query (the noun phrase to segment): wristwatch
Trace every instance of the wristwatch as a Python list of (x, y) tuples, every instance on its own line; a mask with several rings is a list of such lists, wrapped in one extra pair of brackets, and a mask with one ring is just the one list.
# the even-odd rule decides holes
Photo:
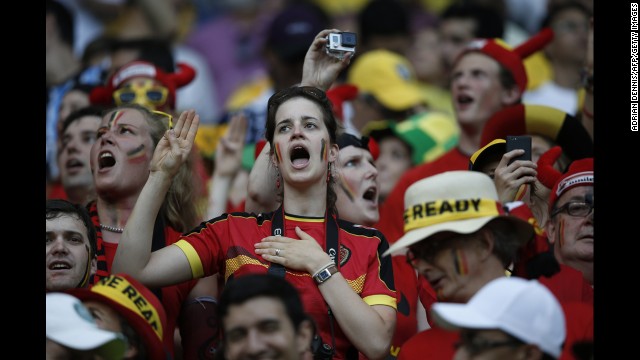
[(319, 285), (323, 283), (329, 279), (332, 275), (338, 272), (338, 270), (335, 264), (332, 264), (324, 268), (314, 275), (313, 277), (317, 284)]

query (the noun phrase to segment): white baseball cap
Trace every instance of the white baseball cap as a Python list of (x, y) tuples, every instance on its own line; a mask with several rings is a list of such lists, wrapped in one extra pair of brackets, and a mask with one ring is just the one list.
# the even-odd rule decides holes
[(106, 330), (100, 329), (86, 307), (76, 297), (63, 293), (46, 293), (46, 337), (64, 346), (77, 350), (95, 350), (106, 360), (122, 359), (127, 347), (127, 341), (122, 334)]
[(515, 337), (528, 344), (536, 344), (543, 352), (559, 358), (566, 335), (565, 318), (561, 305), (552, 293), (536, 280), (527, 280), (515, 277), (501, 277), (486, 284), (465, 304), (435, 302), (432, 308), (432, 313), (437, 323), (441, 326), (448, 329), (498, 329)]

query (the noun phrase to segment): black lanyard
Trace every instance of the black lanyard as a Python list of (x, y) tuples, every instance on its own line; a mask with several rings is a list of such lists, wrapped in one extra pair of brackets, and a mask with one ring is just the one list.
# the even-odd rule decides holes
[[(339, 269), (339, 251), (338, 228), (337, 221), (328, 209), (325, 213), (325, 235), (326, 239), (325, 244), (325, 250), (330, 257)], [(272, 220), (272, 236), (283, 236), (285, 231), (284, 220), (284, 209), (282, 205), (273, 213)], [(335, 338), (333, 324), (333, 315), (331, 309), (327, 304), (332, 346), (330, 350), (329, 358), (333, 358), (335, 350)], [(271, 262), (267, 273), (281, 277), (285, 277), (285, 269), (283, 265)]]
[[(329, 256), (334, 262), (339, 270), (340, 269), (338, 256), (339, 252), (338, 229), (337, 221), (328, 210), (325, 214), (325, 235), (326, 239), (325, 246), (325, 250)], [(282, 205), (273, 213), (272, 220), (272, 236), (283, 236), (285, 231), (284, 220), (284, 209)], [(271, 274), (283, 277), (285, 276), (285, 269), (283, 265), (275, 263), (271, 263), (268, 272)]]

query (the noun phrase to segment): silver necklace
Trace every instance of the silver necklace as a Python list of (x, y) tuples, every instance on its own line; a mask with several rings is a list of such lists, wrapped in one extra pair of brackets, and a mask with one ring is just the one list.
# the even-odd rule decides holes
[(100, 228), (107, 231), (115, 233), (123, 233), (124, 229), (124, 228), (113, 227), (111, 226), (105, 225), (101, 223), (100, 224)]

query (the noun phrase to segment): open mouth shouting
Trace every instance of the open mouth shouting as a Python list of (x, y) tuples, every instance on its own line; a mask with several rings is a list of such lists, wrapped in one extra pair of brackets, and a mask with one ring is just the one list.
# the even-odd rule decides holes
[(99, 155), (98, 162), (98, 166), (99, 170), (112, 167), (116, 164), (116, 160), (112, 153), (109, 151), (102, 151)]
[(373, 185), (366, 189), (362, 197), (365, 201), (371, 202), (373, 205), (377, 204), (378, 196), (377, 186)]
[(295, 145), (291, 148), (290, 155), (290, 159), (292, 166), (296, 169), (301, 169), (305, 167), (309, 164), (310, 154), (308, 150), (302, 145)]

